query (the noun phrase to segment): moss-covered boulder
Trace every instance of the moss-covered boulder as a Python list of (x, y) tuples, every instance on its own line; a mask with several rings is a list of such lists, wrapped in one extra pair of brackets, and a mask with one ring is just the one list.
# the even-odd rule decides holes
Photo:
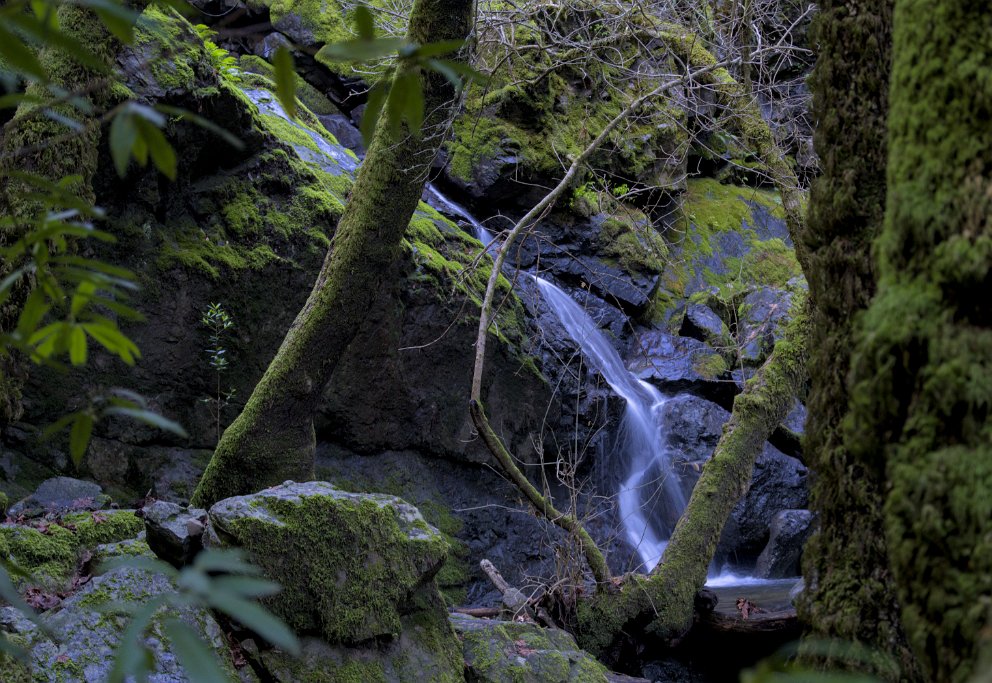
[(55, 521), (40, 523), (36, 526), (23, 525), (10, 523), (0, 524), (0, 556), (9, 558), (30, 574), (30, 579), (18, 579), (19, 583), (36, 585), (55, 590), (63, 589), (76, 569), (83, 551), (92, 549), (98, 545), (112, 543), (136, 537), (144, 529), (141, 520), (130, 510), (67, 514)]
[(460, 614), (452, 614), (449, 619), (462, 641), (465, 662), (470, 680), (482, 683), (606, 683), (609, 671), (590, 654), (581, 650), (571, 635), (559, 629), (544, 629), (533, 623), (487, 620)]
[[(128, 621), (127, 613), (120, 609), (122, 603), (143, 603), (176, 590), (166, 576), (131, 568), (121, 568), (94, 578), (79, 591), (66, 599), (55, 609), (44, 614), (42, 618), (51, 635), (46, 634), (10, 607), (0, 608), (0, 629), (14, 644), (29, 652), (28, 665), (0, 660), (0, 680), (39, 683), (84, 683), (107, 680)], [(166, 617), (176, 617), (194, 629), (202, 643), (212, 651), (231, 681), (257, 681), (250, 669), (236, 670), (220, 627), (207, 610), (186, 606), (160, 610), (152, 620), (151, 627), (144, 637), (144, 643), (151, 651), (154, 659), (150, 681), (192, 682), (174, 653), (162, 625)]]
[(417, 509), (390, 495), (344, 493), (326, 482), (288, 483), (250, 495), (224, 499), (208, 510), (207, 545), (245, 548), (254, 563), (283, 585), (282, 592), (268, 600), (268, 606), (300, 634), (318, 634), (331, 643), (357, 644), (374, 638), (396, 639), (403, 632), (401, 617), (415, 612), (435, 616), (441, 601), (433, 580), (447, 556), (448, 546), (441, 533), (426, 523)]

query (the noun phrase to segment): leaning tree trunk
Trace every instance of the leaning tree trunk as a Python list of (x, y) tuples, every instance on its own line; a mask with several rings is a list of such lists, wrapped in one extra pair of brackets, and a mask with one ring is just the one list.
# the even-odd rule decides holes
[(812, 337), (817, 340), (810, 350), (810, 387), (804, 453), (811, 470), (811, 504), (820, 526), (805, 548), (804, 567), (807, 589), (798, 608), (808, 630), (803, 650), (808, 663), (822, 668), (869, 668), (872, 673), (890, 681), (918, 679), (918, 668), (900, 625), (899, 611), (888, 560), (882, 514), (884, 467), (880, 457), (857, 457), (844, 444), (842, 424), (849, 407), (848, 379), (854, 318), (867, 308), (876, 288), (870, 245), (882, 228), (885, 197), (886, 139), (891, 42), (892, 0), (828, 0), (822, 4), (815, 31), (819, 50), (812, 80), (816, 151), (821, 159), (822, 175), (813, 183), (806, 229), (801, 237), (810, 256), (805, 271), (810, 288)]
[(966, 681), (981, 658), (992, 656), (992, 364), (992, 138), (989, 116), (992, 111), (992, 16), (986, 4), (964, 0), (899, 0), (895, 2), (889, 124), (888, 191), (884, 227), (875, 245), (878, 256), (878, 292), (858, 328), (852, 364), (852, 410), (846, 444), (862, 461), (884, 463), (887, 481), (884, 515), (890, 561), (902, 609), (903, 626), (929, 680)]
[[(394, 137), (385, 121), (380, 121), (312, 292), (239, 417), (225, 431), (192, 500), (202, 507), (227, 496), (242, 494), (288, 479), (306, 479), (312, 476), (315, 442), (313, 415), (316, 404), (340, 358), (357, 333), (380, 292), (388, 287), (406, 227), (419, 201), (430, 165), (440, 144), (443, 125), (452, 111), (453, 88), (439, 73), (423, 77), (426, 118), (423, 134)], [(472, 0), (416, 0), (409, 20), (408, 41), (419, 44), (467, 38), (473, 6)]]
[[(36, 189), (9, 175), (10, 171), (32, 174), (41, 179), (55, 183), (69, 176), (79, 176), (74, 190), (79, 198), (92, 204), (94, 199), (92, 183), (97, 167), (101, 131), (99, 117), (110, 103), (112, 77), (72, 59), (61, 47), (51, 46), (40, 51), (39, 61), (51, 81), (51, 86), (35, 84), (28, 86), (26, 93), (32, 99), (21, 104), (10, 121), (4, 126), (0, 143), (0, 156), (4, 161), (0, 174), (0, 215), (13, 219), (14, 223), (0, 227), (0, 248), (11, 245), (24, 236), (43, 208), (31, 195)], [(91, 10), (72, 4), (61, 4), (57, 10), (58, 21), (64, 32), (77, 37), (94, 56), (110, 67), (120, 44)], [(0, 360), (0, 427), (21, 416), (20, 391), (26, 370), (18, 358), (4, 355)], [(31, 288), (31, 282), (25, 278), (15, 285), (10, 297), (0, 307), (0, 332), (12, 331)], [(51, 93), (55, 87), (76, 93), (92, 107), (92, 113), (84, 114), (81, 109), (68, 104), (56, 104)], [(46, 109), (77, 122), (82, 128), (73, 130), (46, 114)], [(0, 261), (0, 280), (12, 272), (18, 265)]]
[(660, 562), (648, 578), (630, 577), (619, 594), (600, 593), (579, 605), (577, 634), (581, 645), (600, 656), (613, 659), (620, 639), (643, 629), (665, 641), (679, 640), (693, 625), (695, 595), (703, 588), (707, 572), (725, 524), (734, 507), (749, 487), (756, 459), (768, 437), (792, 409), (795, 397), (802, 392), (806, 377), (808, 327), (805, 296), (797, 297), (790, 322), (770, 357), (735, 399), (733, 412), (712, 457), (706, 464)]

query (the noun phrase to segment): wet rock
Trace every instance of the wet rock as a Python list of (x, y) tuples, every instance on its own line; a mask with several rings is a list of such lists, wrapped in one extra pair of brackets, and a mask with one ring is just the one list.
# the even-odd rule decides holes
[(744, 499), (737, 504), (732, 513), (735, 529), (733, 547), (729, 557), (729, 561), (748, 564), (757, 558), (767, 543), (773, 519), (781, 510), (800, 510), (808, 506), (807, 468), (794, 458), (785, 455), (767, 443), (764, 450), (757, 459), (750, 489)]
[(158, 557), (178, 568), (191, 563), (195, 556), (202, 548), (202, 538), (206, 523), (207, 511), (202, 509), (182, 507), (174, 503), (163, 501), (156, 501), (142, 508), (148, 545)]
[(714, 349), (704, 342), (688, 337), (676, 336), (660, 330), (649, 330), (639, 333), (631, 343), (627, 358), (628, 368), (640, 379), (650, 382), (666, 393), (689, 391), (705, 395), (709, 392), (711, 396), (726, 389), (717, 380), (726, 372), (726, 365)]
[(801, 573), (800, 562), (804, 545), (812, 531), (812, 513), (807, 510), (782, 510), (775, 515), (770, 526), (768, 542), (758, 559), (755, 568), (755, 576), (762, 578), (781, 578), (797, 576)]
[(750, 363), (761, 363), (771, 351), (774, 344), (781, 336), (780, 329), (787, 320), (791, 305), (792, 294), (785, 290), (767, 287), (760, 287), (747, 295), (738, 309), (740, 316), (738, 321), (737, 340), (740, 350), (740, 359)]
[(729, 340), (729, 331), (719, 316), (709, 307), (699, 304), (689, 304), (686, 308), (679, 334), (685, 337), (691, 337), (708, 343), (718, 348), (726, 345)]
[(456, 613), (449, 616), (450, 621), (462, 641), (465, 663), (470, 679), (482, 683), (565, 683), (582, 680), (608, 680), (608, 670), (588, 653), (580, 649), (571, 635), (559, 629), (545, 629), (531, 623), (486, 620)]
[[(14, 641), (29, 651), (29, 680), (56, 683), (84, 683), (106, 680), (114, 663), (114, 657), (129, 619), (119, 611), (105, 609), (115, 603), (143, 603), (154, 598), (174, 593), (175, 589), (165, 575), (126, 567), (95, 577), (76, 593), (65, 599), (57, 609), (43, 615), (43, 621), (57, 639), (52, 640), (31, 623), (11, 612), (12, 608), (0, 608), (0, 629), (14, 636)], [(193, 682), (182, 667), (162, 627), (166, 618), (177, 618), (193, 629), (202, 643), (215, 654), (219, 663), (232, 680), (255, 680), (250, 671), (238, 672), (231, 666), (229, 652), (220, 628), (207, 609), (170, 606), (159, 611), (152, 620), (150, 629), (142, 641), (154, 656), (150, 680), (174, 683)]]
[[(269, 608), (300, 634), (319, 634), (330, 643), (356, 644), (377, 637), (392, 638), (402, 631), (401, 616), (416, 611), (412, 604), (418, 597), (430, 604), (441, 601), (433, 579), (447, 557), (448, 544), (437, 530), (426, 523), (416, 508), (391, 495), (346, 493), (325, 482), (287, 483), (254, 494), (224, 499), (209, 509), (206, 544), (212, 547), (242, 547), (253, 562), (284, 589), (267, 601)], [(425, 618), (434, 618), (436, 609), (423, 609)]]
[(47, 514), (61, 514), (69, 512), (98, 510), (109, 507), (111, 501), (98, 484), (68, 477), (54, 477), (43, 482), (33, 494), (9, 507), (8, 514), (11, 518), (24, 517), (37, 517)]
[(365, 149), (360, 132), (348, 117), (343, 114), (337, 113), (338, 114), (319, 115), (318, 118), (323, 126), (337, 139), (340, 144), (353, 151), (360, 156), (364, 154)]

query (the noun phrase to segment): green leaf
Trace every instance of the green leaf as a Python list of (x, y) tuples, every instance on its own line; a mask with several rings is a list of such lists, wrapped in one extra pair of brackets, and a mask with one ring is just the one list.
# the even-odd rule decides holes
[[(177, 158), (173, 147), (169, 144), (160, 128), (151, 120), (139, 117), (136, 121), (140, 136), (139, 141), (143, 141), (147, 146), (153, 162), (158, 170), (171, 180), (175, 181), (177, 169)], [(156, 112), (157, 117), (161, 115)]]
[(0, 55), (6, 63), (6, 67), (17, 72), (44, 82), (48, 80), (47, 73), (31, 49), (26, 46), (19, 36), (8, 30), (0, 23)]
[(127, 337), (110, 321), (101, 320), (93, 322), (84, 323), (80, 326), (96, 341), (109, 351), (116, 354), (128, 365), (133, 365), (136, 357), (140, 357), (140, 352), (137, 346)]
[(364, 40), (372, 40), (375, 36), (375, 26), (373, 14), (365, 4), (359, 4), (355, 9), (353, 15), (356, 31), (360, 38)]
[(400, 38), (382, 38), (371, 40), (353, 40), (325, 45), (317, 52), (316, 59), (333, 62), (347, 62), (351, 63), (373, 61), (396, 55), (403, 47), (407, 45), (406, 41)]
[(277, 583), (263, 579), (245, 576), (228, 576), (219, 577), (213, 580), (213, 585), (220, 589), (248, 598), (260, 598), (274, 595), (281, 591), (281, 586)]
[(296, 76), (293, 56), (287, 46), (279, 46), (273, 58), (274, 72), (277, 96), (283, 108), (291, 119), (295, 119), (297, 114), (296, 105)]
[(127, 168), (138, 133), (133, 116), (128, 113), (122, 111), (115, 116), (110, 126), (109, 141), (110, 152), (118, 175), (123, 178), (126, 174)]
[(398, 137), (400, 133), (401, 122), (405, 119), (409, 125), (410, 133), (414, 135), (419, 135), (423, 120), (424, 102), (419, 75), (419, 70), (405, 70), (398, 74), (394, 80), (386, 106), (386, 116), (394, 137)]
[(71, 413), (61, 417), (55, 422), (44, 429), (42, 433), (42, 441), (52, 438), (51, 437), (55, 434), (61, 431), (76, 419), (76, 413)]
[(225, 590), (213, 590), (206, 597), (210, 605), (223, 612), (260, 636), (273, 645), (293, 655), (299, 654), (300, 649), (299, 642), (291, 630), (279, 619), (260, 606)]
[(199, 571), (206, 572), (225, 572), (233, 574), (243, 574), (256, 575), (260, 573), (260, 569), (246, 561), (244, 552), (236, 549), (210, 549), (198, 554), (194, 560), (193, 567)]
[(69, 344), (70, 363), (74, 366), (80, 366), (85, 364), (87, 359), (87, 346), (86, 335), (82, 328), (78, 326), (73, 326), (70, 333)]
[(389, 87), (386, 81), (381, 81), (373, 86), (369, 93), (366, 106), (360, 125), (360, 130), (363, 138), (363, 142), (366, 148), (370, 146), (375, 127), (389, 94)]
[(464, 44), (464, 40), (454, 40), (440, 41), (416, 47), (411, 56), (422, 58), (428, 58), (442, 55), (459, 50)]
[(164, 620), (163, 626), (165, 633), (169, 638), (188, 678), (199, 683), (229, 683), (229, 677), (222, 672), (215, 656), (201, 641), (200, 636), (184, 623), (174, 618)]
[(188, 435), (184, 429), (177, 423), (153, 411), (134, 408), (115, 406), (108, 408), (104, 411), (106, 415), (115, 415), (129, 417), (174, 434), (185, 439)]
[(70, 455), (74, 464), (78, 467), (82, 461), (89, 443), (92, 432), (93, 422), (93, 417), (89, 413), (83, 412), (77, 413), (70, 434)]

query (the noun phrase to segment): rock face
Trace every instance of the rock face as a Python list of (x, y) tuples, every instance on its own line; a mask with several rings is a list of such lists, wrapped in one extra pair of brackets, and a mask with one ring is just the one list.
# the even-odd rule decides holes
[(453, 613), (449, 618), (463, 645), (464, 659), (470, 680), (480, 683), (569, 683), (581, 681), (607, 681), (608, 670), (591, 655), (580, 649), (571, 635), (561, 630), (540, 628), (537, 624), (487, 620)]
[(351, 644), (377, 637), (391, 637), (401, 632), (400, 617), (418, 590), (432, 591), (432, 580), (446, 558), (447, 544), (438, 531), (426, 523), (417, 509), (390, 495), (344, 493), (326, 482), (287, 483), (254, 494), (226, 499), (211, 507), (208, 514), (208, 546), (244, 548), (254, 561), (284, 586), (280, 594), (270, 599), (269, 606), (299, 633), (318, 633), (330, 642)]
[(781, 578), (797, 576), (801, 573), (800, 561), (804, 544), (812, 532), (812, 513), (807, 510), (782, 510), (775, 515), (770, 526), (770, 534), (768, 542), (758, 559), (755, 568), (755, 575), (761, 578)]

